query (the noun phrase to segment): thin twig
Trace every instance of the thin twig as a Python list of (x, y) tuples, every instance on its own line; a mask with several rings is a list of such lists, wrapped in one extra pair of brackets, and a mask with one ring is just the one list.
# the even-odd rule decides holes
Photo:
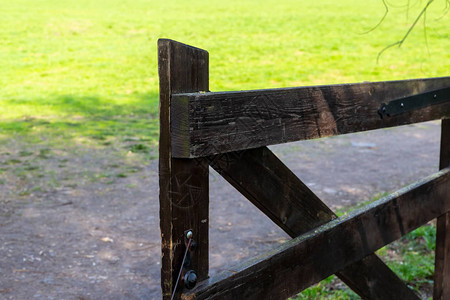
[(380, 26), (381, 23), (383, 22), (387, 15), (389, 11), (389, 8), (385, 0), (382, 1), (385, 7), (385, 12), (383, 16), (380, 20), (374, 27), (367, 31), (360, 34), (366, 34), (371, 32)]
[(407, 3), (406, 20), (407, 19), (408, 21), (409, 17), (409, 13), (410, 5), (410, 0), (408, 0)]
[(433, 0), (429, 0), (425, 6), (421, 11), (419, 15), (417, 16), (415, 20), (406, 33), (401, 40), (398, 41), (385, 47), (385, 48), (380, 51), (377, 57), (377, 65), (379, 61), (379, 59), (384, 52), (389, 49), (397, 45), (398, 45), (399, 48), (404, 42), (414, 28), (415, 27), (422, 16), (423, 15), (424, 15), (428, 8), (431, 3), (435, 1)]
[(426, 21), (426, 17), (427, 15), (425, 11), (423, 20), (424, 34), (425, 42), (427, 50), (428, 56), (430, 56), (430, 52), (429, 47), (427, 34)]
[(438, 21), (444, 17), (448, 12), (450, 9), (450, 0), (446, 0), (445, 3), (445, 7), (444, 7), (442, 15), (435, 19), (437, 21)]

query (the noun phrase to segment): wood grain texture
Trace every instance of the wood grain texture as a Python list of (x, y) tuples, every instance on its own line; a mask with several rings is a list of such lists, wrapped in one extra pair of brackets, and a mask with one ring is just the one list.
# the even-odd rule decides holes
[(433, 299), (444, 300), (449, 299), (450, 295), (450, 213), (447, 212), (437, 218), (436, 248), (435, 257), (434, 289), (433, 294)]
[[(434, 287), (433, 298), (441, 300), (446, 299), (450, 299), (450, 213), (448, 212), (437, 218), (437, 224), (435, 262)], [(450, 166), (450, 119), (442, 119), (440, 159), (440, 169), (442, 169)], [(450, 202), (450, 192), (447, 196), (447, 201)]]
[[(330, 221), (338, 218), (303, 182), (266, 147), (222, 154), (210, 157), (210, 165), (251, 202), (263, 212), (277, 225), (292, 237), (296, 237)], [(414, 292), (405, 285), (375, 254), (371, 254), (363, 260), (355, 263), (336, 274), (340, 278), (364, 299), (418, 299)]]
[(348, 215), (330, 222), (318, 228), (287, 242), (280, 247), (201, 283), (193, 290), (181, 296), (186, 299), (281, 299), (289, 297), (353, 263), (360, 260), (385, 245), (395, 240), (449, 210), (448, 194), (450, 190), (450, 169), (447, 168), (399, 191), (390, 195)]
[(233, 152), (210, 157), (210, 165), (234, 187), (273, 221), (277, 225), (292, 237), (295, 237), (328, 222), (337, 217), (303, 182), (266, 147), (262, 147), (245, 151)]
[(208, 275), (208, 252), (209, 200), (208, 196), (209, 176), (208, 162), (200, 159), (176, 159), (172, 157), (172, 151), (170, 127), (171, 118), (170, 109), (172, 93), (193, 92), (208, 89), (208, 52), (173, 41), (164, 39), (158, 41), (158, 60), (160, 84), (160, 130), (159, 153), (160, 215), (160, 222), (162, 246), (161, 280), (163, 299), (170, 299), (181, 264), (185, 249), (184, 240), (184, 231), (190, 229), (194, 231), (194, 239), (198, 244), (196, 251), (192, 254), (192, 267), (197, 273), (200, 279), (206, 279)]
[(450, 77), (418, 79), (411, 80), (305, 87), (250, 91), (186, 94), (173, 96), (172, 114), (175, 118), (172, 127), (173, 157), (198, 157), (288, 142), (383, 128), (438, 119), (450, 115), (450, 102), (434, 105), (392, 117), (381, 119), (377, 112), (382, 103), (417, 94), (450, 86)]
[(349, 265), (342, 270), (336, 273), (336, 275), (363, 299), (383, 299), (387, 300), (408, 299), (421, 299), (375, 254), (370, 254), (361, 260), (355, 263)]

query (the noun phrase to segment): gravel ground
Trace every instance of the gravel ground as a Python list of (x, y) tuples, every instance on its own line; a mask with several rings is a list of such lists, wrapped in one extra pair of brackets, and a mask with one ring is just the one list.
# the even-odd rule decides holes
[[(160, 299), (160, 246), (157, 159), (143, 164), (131, 154), (120, 164), (113, 151), (77, 145), (68, 150), (53, 150), (43, 145), (30, 146), (13, 140), (0, 147), (0, 299)], [(340, 209), (373, 199), (378, 195), (392, 191), (432, 173), (438, 169), (440, 122), (429, 122), (404, 127), (280, 145), (270, 147), (325, 203), (334, 209)], [(266, 251), (287, 240), (287, 236), (229, 185), (216, 173), (211, 170), (210, 203), (210, 273), (214, 274), (242, 260)]]

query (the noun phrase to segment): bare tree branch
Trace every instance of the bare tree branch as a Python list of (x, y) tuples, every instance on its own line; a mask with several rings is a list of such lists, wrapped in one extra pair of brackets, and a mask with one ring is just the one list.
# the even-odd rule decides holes
[[(434, 0), (428, 0), (427, 4), (424, 7), (416, 18), (413, 23), (408, 30), (401, 40), (398, 41), (385, 47), (385, 48), (380, 51), (377, 57), (377, 63), (378, 63), (381, 56), (385, 51), (397, 45), (399, 46), (397, 47), (401, 47), (401, 46), (412, 31), (415, 27), (420, 19), (424, 16), (430, 4), (434, 2)], [(383, 0), (384, 4), (386, 2)]]

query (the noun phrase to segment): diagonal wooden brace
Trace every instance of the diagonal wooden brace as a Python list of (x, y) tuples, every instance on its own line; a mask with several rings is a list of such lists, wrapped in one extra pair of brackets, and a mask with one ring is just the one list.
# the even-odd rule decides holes
[[(330, 221), (338, 217), (305, 185), (305, 184), (266, 147), (230, 153), (210, 157), (210, 165), (231, 184), (274, 222), (293, 238), (298, 236)], [(336, 274), (343, 281), (363, 298), (370, 299), (418, 299), (414, 292), (405, 285), (374, 253), (364, 259), (349, 266)]]

